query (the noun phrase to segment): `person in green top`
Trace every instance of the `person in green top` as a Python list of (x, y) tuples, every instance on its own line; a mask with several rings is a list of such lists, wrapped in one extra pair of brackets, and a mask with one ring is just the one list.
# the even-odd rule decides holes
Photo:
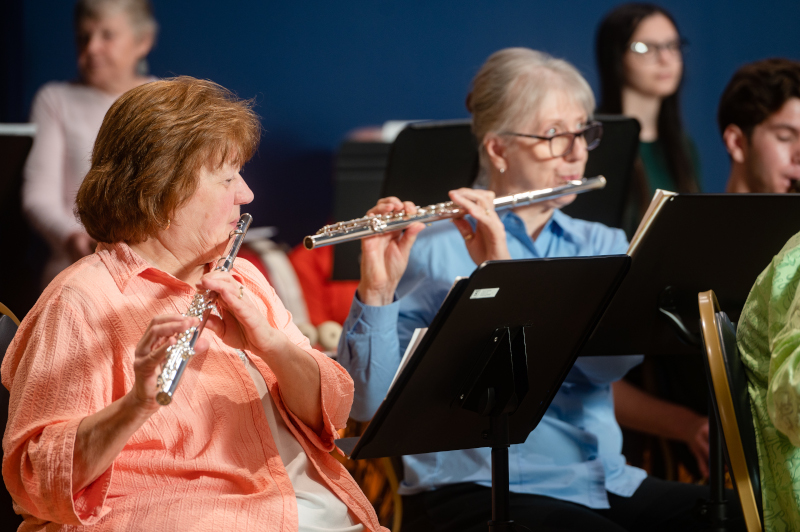
[[(748, 297), (739, 322), (737, 344), (748, 374), (748, 388), (757, 440), (765, 526), (768, 531), (800, 530), (800, 233), (792, 237), (758, 278)], [(728, 192), (788, 192), (800, 178), (800, 62), (784, 59), (769, 59), (745, 65), (736, 72), (723, 93), (718, 110), (718, 124), (731, 159), (731, 170), (727, 188)]]
[(674, 18), (664, 9), (656, 5), (643, 3), (630, 3), (618, 6), (605, 16), (599, 27), (596, 38), (596, 56), (601, 87), (598, 113), (611, 114), (622, 114), (636, 118), (641, 125), (639, 151), (640, 156), (634, 169), (626, 214), (625, 230), (630, 236), (636, 228), (657, 188), (678, 192), (699, 192), (699, 158), (694, 144), (684, 132), (680, 115), (679, 94), (683, 71), (682, 53), (687, 42), (680, 35)]
[(738, 348), (748, 376), (748, 390), (754, 422), (758, 451), (765, 529), (771, 531), (800, 531), (800, 232), (790, 240), (757, 279), (747, 299), (738, 324), (737, 339)]
[[(628, 3), (616, 7), (605, 16), (598, 28), (595, 49), (600, 81), (600, 103), (597, 113), (629, 115), (640, 122), (639, 157), (635, 165), (623, 218), (623, 228), (629, 237), (634, 233), (657, 188), (683, 193), (699, 191), (699, 160), (696, 149), (682, 127), (679, 102), (681, 80), (683, 76), (683, 52), (686, 42), (681, 36), (671, 14), (659, 6), (642, 3)], [(688, 408), (695, 414), (693, 424), (695, 435), (688, 443), (672, 442), (666, 445), (643, 436), (626, 432), (624, 438), (627, 458), (656, 476), (675, 479), (685, 470), (695, 481), (708, 475), (708, 448), (707, 387), (701, 360), (688, 357), (647, 357), (643, 365), (626, 378), (651, 393)]]

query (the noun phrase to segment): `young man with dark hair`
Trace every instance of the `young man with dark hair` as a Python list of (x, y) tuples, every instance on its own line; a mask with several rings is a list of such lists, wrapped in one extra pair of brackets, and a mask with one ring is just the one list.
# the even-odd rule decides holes
[(774, 58), (747, 64), (739, 69), (728, 84), (721, 98), (718, 111), (718, 125), (731, 160), (731, 169), (726, 191), (739, 193), (760, 192), (785, 192), (794, 191), (796, 186), (800, 185), (800, 62), (786, 59)]

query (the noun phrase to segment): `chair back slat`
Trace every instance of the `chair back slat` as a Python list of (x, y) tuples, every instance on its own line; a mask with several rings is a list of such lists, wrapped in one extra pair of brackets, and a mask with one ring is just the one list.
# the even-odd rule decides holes
[(736, 342), (735, 326), (724, 312), (716, 312), (716, 320), (720, 342), (735, 414), (749, 475), (759, 512), (763, 516), (761, 486), (756, 437), (748, 388), (748, 381), (745, 367), (740, 358)]
[(724, 312), (719, 311), (719, 305), (713, 291), (698, 294), (702, 336), (706, 355), (705, 359), (713, 407), (724, 437), (725, 454), (740, 501), (748, 532), (761, 532), (763, 528), (763, 514), (760, 485), (760, 477), (753, 419), (747, 387), (747, 379), (736, 345), (735, 327)]

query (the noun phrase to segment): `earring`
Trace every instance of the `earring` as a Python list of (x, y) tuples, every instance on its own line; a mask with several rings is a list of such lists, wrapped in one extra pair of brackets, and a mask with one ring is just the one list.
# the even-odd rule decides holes
[(168, 219), (166, 226), (164, 230), (168, 230), (171, 224), (171, 219)]
[(498, 168), (498, 169), (501, 174), (504, 174), (506, 170), (506, 168), (505, 167), (502, 167)]

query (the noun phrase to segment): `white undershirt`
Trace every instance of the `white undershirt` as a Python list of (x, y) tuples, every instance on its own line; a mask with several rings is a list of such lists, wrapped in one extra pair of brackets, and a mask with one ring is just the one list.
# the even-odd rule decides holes
[(297, 503), (299, 532), (363, 532), (364, 528), (350, 512), (347, 507), (326, 485), (297, 440), (287, 427), (271, 398), (266, 384), (262, 376), (247, 356), (240, 356), (243, 360), (260, 396), (272, 435), (295, 492)]

